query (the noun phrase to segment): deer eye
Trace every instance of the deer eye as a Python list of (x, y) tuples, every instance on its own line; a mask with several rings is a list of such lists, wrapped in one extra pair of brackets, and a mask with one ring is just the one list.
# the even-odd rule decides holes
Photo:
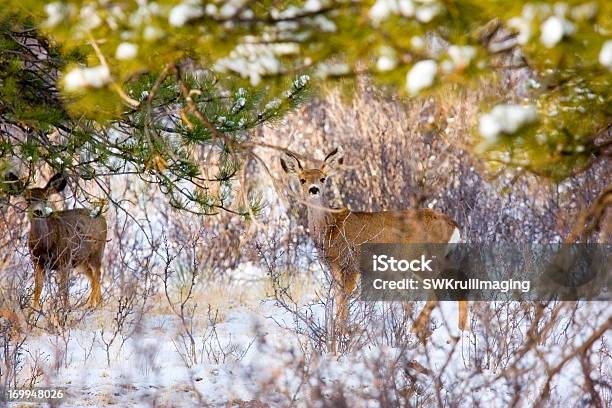
[(304, 179), (300, 179), (300, 183), (303, 184), (307, 181)]
[(325, 177), (322, 177), (320, 180), (321, 183), (324, 183), (326, 179)]

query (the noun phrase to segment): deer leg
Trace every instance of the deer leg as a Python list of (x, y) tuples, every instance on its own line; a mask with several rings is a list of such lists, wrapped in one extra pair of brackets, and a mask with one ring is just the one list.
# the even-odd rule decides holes
[(356, 273), (347, 273), (345, 276), (344, 284), (345, 292), (350, 296), (356, 287), (357, 286), (358, 274)]
[(41, 310), (41, 306), (40, 297), (42, 291), (44, 280), (44, 267), (37, 262), (34, 263), (35, 273), (35, 277), (33, 298), (32, 305), (33, 309)]
[(332, 286), (334, 301), (336, 309), (335, 314), (335, 318), (330, 328), (331, 338), (331, 351), (336, 353), (337, 349), (337, 342), (338, 338), (342, 337), (348, 316), (347, 305), (347, 298), (344, 290), (343, 283), (342, 269), (332, 264), (331, 266), (332, 280)]
[(358, 280), (359, 276), (358, 273), (353, 272), (345, 274), (344, 287), (344, 291), (346, 298), (346, 321), (348, 327), (348, 317), (350, 306), (350, 302), (351, 296), (357, 285)]
[(60, 296), (63, 307), (68, 307), (69, 283), (69, 268), (62, 268), (58, 271), (59, 275), (59, 286)]
[(101, 296), (100, 279), (101, 275), (100, 271), (100, 267), (96, 267), (88, 264), (87, 269), (87, 275), (90, 281), (91, 288), (89, 297), (87, 302), (87, 306), (92, 308), (98, 306), (101, 302)]
[(348, 334), (348, 330), (350, 301), (351, 295), (357, 284), (358, 274), (353, 272), (349, 273), (345, 272), (340, 269), (336, 274), (337, 278), (335, 278), (337, 287), (337, 292), (336, 300), (337, 308), (336, 319), (338, 330), (338, 337)]
[(459, 303), (459, 310), (458, 325), (459, 329), (463, 331), (467, 329), (468, 319), (468, 304), (466, 300), (460, 300)]

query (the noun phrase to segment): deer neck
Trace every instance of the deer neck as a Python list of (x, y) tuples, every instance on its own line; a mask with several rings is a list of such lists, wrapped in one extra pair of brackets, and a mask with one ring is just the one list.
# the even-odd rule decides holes
[(45, 217), (31, 217), (30, 220), (30, 231), (29, 236), (30, 244), (40, 249), (47, 248), (52, 244), (51, 236), (51, 230), (48, 219)]
[(322, 244), (325, 240), (329, 228), (333, 223), (333, 216), (331, 212), (327, 210), (328, 206), (320, 200), (311, 201), (311, 205), (308, 206), (308, 226), (312, 239), (318, 244)]
[(38, 236), (43, 237), (47, 236), (49, 232), (49, 228), (48, 221), (46, 217), (32, 217), (30, 220), (30, 227), (31, 225), (30, 233)]

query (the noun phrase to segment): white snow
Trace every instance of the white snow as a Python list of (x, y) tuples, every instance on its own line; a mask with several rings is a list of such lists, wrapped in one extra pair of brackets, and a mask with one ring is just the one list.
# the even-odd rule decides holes
[[(433, 380), (427, 372), (410, 372), (417, 377), (409, 380), (402, 373), (413, 367), (423, 367), (431, 370), (445, 366), (444, 381), (456, 380), (464, 390), (480, 389), (478, 399), (485, 406), (506, 406), (513, 393), (505, 387), (507, 379), (495, 377), (504, 367), (479, 366), (477, 360), (489, 356), (492, 362), (513, 361), (511, 355), (506, 358), (481, 346), (474, 346), (474, 342), (485, 342), (479, 326), (486, 323), (476, 320), (475, 331), (460, 332), (456, 329), (457, 309), (455, 302), (443, 302), (432, 312), (432, 322), (438, 322), (427, 345), (405, 344), (388, 344), (375, 329), (368, 333), (374, 340), (341, 356), (310, 350), (308, 336), (313, 326), (306, 325), (306, 320), (321, 327), (325, 324), (325, 308), (315, 303), (301, 303), (295, 307), (308, 319), (301, 320), (277, 305), (272, 298), (249, 304), (236, 300), (236, 294), (230, 289), (227, 294), (231, 306), (222, 313), (214, 328), (216, 336), (207, 338), (213, 328), (207, 325), (204, 310), (194, 326), (194, 340), (198, 349), (198, 361), (187, 365), (181, 356), (182, 344), (180, 321), (172, 315), (162, 314), (147, 317), (134, 337), (116, 341), (110, 348), (111, 365), (107, 365), (101, 329), (112, 322), (112, 310), (98, 312), (79, 329), (73, 329), (66, 341), (66, 362), (53, 369), (54, 362), (63, 346), (61, 337), (52, 335), (30, 336), (27, 340), (28, 355), (39, 357), (39, 366), (48, 371), (54, 386), (68, 387), (69, 395), (62, 407), (103, 406), (139, 407), (154, 404), (162, 406), (182, 407), (211, 406), (231, 406), (240, 401), (257, 400), (277, 406), (313, 406), (311, 392), (318, 389), (332, 407), (332, 396), (341, 386), (348, 399), (348, 406), (377, 406), (375, 398), (379, 390), (376, 382), (385, 375), (401, 390), (408, 380), (415, 386), (433, 386)], [(539, 396), (537, 379), (546, 378), (545, 367), (539, 359), (546, 357), (548, 366), (554, 365), (568, 353), (557, 349), (563, 326), (561, 321), (539, 348), (546, 348), (546, 354), (535, 357), (525, 356), (518, 361), (529, 365), (534, 384), (525, 383), (524, 393)], [(506, 346), (510, 352), (519, 348), (529, 327), (527, 320), (517, 327), (504, 324), (506, 314), (494, 317), (491, 323), (509, 331)], [(554, 397), (561, 398), (564, 394), (560, 387), (565, 381), (570, 389), (576, 390), (580, 384), (572, 384), (572, 378), (580, 369), (579, 365), (576, 370), (566, 367), (553, 382)], [(510, 302), (507, 311), (508, 316), (521, 306)], [(590, 307), (577, 312), (581, 318), (587, 317)], [(370, 313), (377, 313), (391, 306), (382, 304)], [(571, 343), (580, 344), (584, 339), (577, 335)], [(375, 320), (369, 316), (368, 327), (373, 330)], [(247, 279), (245, 286), (259, 286)], [(359, 398), (370, 395), (369, 404)], [(454, 337), (459, 342), (455, 350)], [(481, 386), (491, 380), (490, 386)], [(283, 395), (294, 400), (281, 399)]]
[(138, 47), (135, 43), (123, 42), (117, 47), (115, 55), (118, 60), (127, 60), (132, 59), (136, 57), (138, 52)]
[(304, 75), (300, 75), (300, 76), (298, 79), (294, 81), (294, 86), (297, 88), (301, 88), (305, 87), (310, 80), (310, 76), (305, 74)]
[(415, 11), (415, 6), (413, 1), (411, 0), (399, 0), (398, 5), (399, 13), (405, 17), (411, 17), (414, 15)]
[(89, 4), (82, 7), (79, 16), (80, 20), (79, 27), (84, 30), (92, 30), (100, 26), (102, 20), (97, 11), (94, 5)]
[(44, 9), (47, 14), (47, 18), (44, 23), (44, 26), (48, 28), (52, 28), (58, 25), (63, 21), (64, 21), (69, 14), (71, 9), (69, 6), (62, 2), (52, 2), (45, 5)]
[(322, 15), (317, 15), (314, 19), (314, 21), (322, 32), (336, 32), (337, 30), (336, 24), (331, 20)]
[(100, 88), (108, 84), (111, 80), (110, 69), (104, 65), (99, 65), (99, 66), (83, 68), (74, 68), (64, 76), (64, 88), (68, 91), (75, 91), (86, 88)]
[(147, 41), (154, 41), (159, 40), (162, 36), (163, 38), (164, 32), (159, 27), (153, 26), (146, 26), (143, 31), (143, 38)]
[(612, 70), (612, 40), (608, 40), (603, 44), (598, 57), (600, 64)]
[(228, 19), (235, 16), (238, 11), (244, 6), (245, 2), (244, 0), (227, 0), (221, 7), (219, 11), (219, 16)]
[(410, 44), (413, 49), (418, 51), (423, 49), (425, 47), (425, 43), (424, 39), (420, 36), (413, 36), (412, 38), (411, 36)]
[(409, 18), (414, 17), (419, 21), (423, 23), (429, 23), (435, 16), (439, 14), (442, 9), (440, 4), (436, 2), (422, 2), (417, 6), (413, 0), (377, 0), (373, 7), (369, 10), (369, 16), (375, 25), (380, 23), (390, 16), (394, 14)]
[(438, 3), (435, 2), (424, 4), (416, 9), (415, 15), (417, 20), (423, 23), (429, 23), (442, 11), (442, 7)]
[(309, 12), (314, 12), (319, 11), (322, 7), (321, 1), (319, 0), (307, 0), (305, 4), (304, 5), (303, 10)]
[(586, 3), (580, 4), (576, 6), (571, 9), (570, 14), (571, 18), (576, 21), (584, 21), (593, 19), (597, 15), (598, 9), (598, 4), (595, 2), (588, 2)]
[(281, 100), (276, 98), (266, 103), (266, 105), (264, 107), (264, 111), (268, 111), (275, 110), (279, 108), (281, 104)]
[(330, 76), (340, 76), (348, 74), (351, 70), (349, 65), (345, 63), (320, 63), (317, 68), (317, 76), (324, 78)]
[(235, 49), (231, 51), (228, 56), (217, 61), (213, 69), (219, 72), (234, 72), (245, 78), (250, 78), (251, 84), (255, 86), (260, 83), (262, 77), (266, 76), (275, 75), (283, 71), (282, 63), (276, 56), (292, 55), (299, 52), (299, 44), (292, 42), (281, 42), (283, 43), (265, 44), (255, 44), (249, 43), (237, 45)]
[(378, 58), (376, 65), (377, 70), (381, 72), (391, 71), (392, 70), (396, 68), (397, 64), (397, 59), (392, 56), (388, 55), (383, 55)]
[(476, 48), (473, 46), (463, 46), (451, 45), (448, 49), (448, 53), (451, 58), (453, 62), (455, 67), (460, 70), (468, 66), (472, 60), (476, 55)]
[(398, 12), (398, 5), (396, 0), (377, 0), (370, 10), (369, 15), (373, 22), (377, 24), (381, 22), (387, 18), (392, 14)]
[(534, 105), (529, 105), (503, 104), (495, 106), (489, 113), (480, 116), (479, 125), (479, 131), (483, 138), (490, 142), (494, 142), (501, 133), (510, 134), (514, 133), (521, 127), (527, 124), (537, 121), (537, 111)]
[(514, 17), (509, 19), (507, 23), (508, 27), (512, 28), (518, 32), (517, 40), (519, 44), (524, 45), (528, 42), (531, 37), (531, 21), (525, 18), (521, 17)]
[(572, 35), (575, 31), (575, 26), (570, 22), (562, 17), (555, 15), (548, 17), (542, 24), (540, 40), (543, 45), (548, 48), (552, 48), (561, 41), (563, 37)]
[(410, 94), (415, 95), (419, 93), (422, 90), (429, 87), (433, 84), (437, 71), (437, 63), (433, 60), (423, 60), (416, 63), (412, 68), (407, 75), (406, 83), (406, 87)]
[(189, 21), (193, 19), (201, 17), (204, 13), (204, 9), (200, 5), (198, 1), (192, 1), (190, 2), (185, 2), (178, 5), (171, 9), (168, 19), (170, 25), (177, 27), (182, 27)]

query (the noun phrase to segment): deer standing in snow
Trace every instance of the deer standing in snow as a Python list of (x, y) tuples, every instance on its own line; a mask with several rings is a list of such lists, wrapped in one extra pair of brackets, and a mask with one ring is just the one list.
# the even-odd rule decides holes
[[(344, 159), (335, 149), (325, 157), (322, 166), (313, 168), (304, 168), (298, 158), (290, 154), (284, 154), (281, 160), (281, 166), (286, 173), (297, 177), (301, 186), (301, 198), (307, 203), (309, 233), (328, 264), (337, 287), (334, 296), (337, 309), (336, 316), (341, 331), (345, 330), (348, 317), (348, 303), (352, 292), (356, 287), (359, 274), (360, 245), (367, 243), (399, 243), (403, 244), (420, 243), (457, 243), (461, 240), (458, 225), (448, 216), (432, 209), (370, 212), (355, 212), (346, 208), (332, 209), (324, 202), (323, 193), (327, 178), (333, 175)], [(417, 334), (422, 333), (437, 302), (430, 299), (415, 322), (413, 330)], [(465, 329), (467, 322), (467, 302), (459, 301), (459, 328)]]
[(82, 271), (89, 279), (91, 287), (87, 305), (91, 307), (97, 306), (101, 301), (101, 290), (100, 286), (102, 258), (106, 242), (107, 224), (104, 216), (92, 214), (90, 210), (84, 208), (56, 211), (48, 200), (49, 195), (59, 193), (66, 187), (67, 181), (65, 176), (61, 174), (54, 175), (44, 188), (25, 188), (14, 174), (9, 173), (7, 179), (15, 183), (17, 190), (22, 192), (28, 206), (28, 215), (30, 222), (28, 245), (35, 271), (35, 282), (33, 297), (33, 307), (41, 309), (40, 297), (46, 271), (57, 271), (59, 275), (60, 290), (62, 301), (66, 306), (68, 297), (70, 270), (75, 269)]

